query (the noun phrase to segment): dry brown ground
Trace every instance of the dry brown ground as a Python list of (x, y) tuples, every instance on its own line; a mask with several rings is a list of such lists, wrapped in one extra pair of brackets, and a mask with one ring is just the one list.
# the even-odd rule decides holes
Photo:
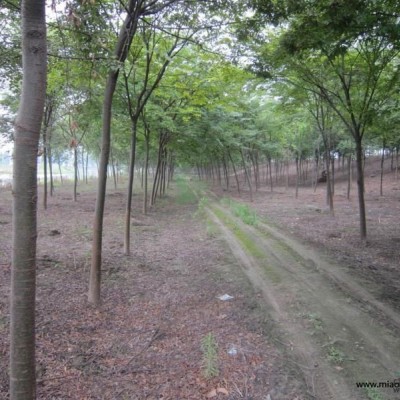
[[(126, 198), (122, 191), (109, 190), (105, 225), (102, 306), (97, 311), (86, 304), (86, 296), (90, 253), (91, 227), (94, 205), (93, 188), (81, 187), (79, 202), (73, 203), (68, 189), (60, 188), (49, 202), (48, 211), (39, 211), (37, 318), (38, 399), (201, 399), (208, 398), (240, 399), (263, 399), (278, 393), (286, 399), (303, 399), (306, 391), (294, 365), (286, 364), (285, 355), (267, 338), (268, 318), (258, 304), (255, 294), (223, 241), (217, 240), (212, 230), (208, 232), (203, 221), (194, 215), (197, 209), (197, 201), (175, 201), (173, 196), (165, 199), (146, 217), (140, 214), (140, 196), (135, 196), (133, 252), (131, 257), (122, 256), (123, 212)], [(7, 398), (8, 333), (9, 317), (8, 305), (10, 270), (11, 193), (2, 191), (0, 207), (0, 258), (1, 262), (0, 315), (0, 353), (1, 359), (0, 398)], [(218, 377), (206, 378), (204, 371), (205, 356), (201, 346), (202, 340), (210, 332), (218, 345)], [(230, 301), (221, 301), (217, 297), (226, 293), (235, 297)], [(232, 348), (236, 349), (235, 356), (227, 353)]]
[[(122, 256), (123, 213), (126, 196), (122, 190), (110, 190), (107, 198), (106, 227), (104, 257), (103, 305), (96, 311), (86, 304), (86, 297), (92, 220), (94, 205), (93, 188), (82, 187), (78, 202), (74, 204), (67, 188), (58, 189), (46, 212), (39, 211), (37, 348), (38, 370), (38, 399), (203, 399), (208, 397), (218, 399), (277, 399), (288, 400), (312, 398), (297, 365), (293, 361), (286, 347), (279, 344), (279, 337), (253, 289), (223, 240), (195, 214), (197, 207), (196, 201), (176, 201), (177, 188), (146, 217), (140, 214), (140, 196), (135, 196), (133, 251), (130, 257)], [(337, 184), (335, 199), (336, 215), (332, 218), (327, 211), (323, 184), (315, 192), (310, 188), (300, 188), (299, 198), (295, 199), (294, 190), (277, 187), (272, 194), (267, 188), (260, 189), (251, 204), (262, 217), (335, 257), (349, 273), (357, 276), (376, 297), (399, 308), (398, 299), (400, 291), (399, 260), (400, 227), (398, 221), (400, 202), (400, 182), (394, 180), (394, 174), (385, 177), (384, 197), (379, 196), (379, 177), (372, 169), (368, 174), (367, 195), (368, 222), (369, 234), (367, 246), (363, 246), (358, 239), (357, 201), (354, 184), (351, 201), (344, 196), (345, 184)], [(0, 398), (7, 398), (8, 330), (9, 319), (8, 306), (11, 242), (11, 193), (3, 190), (0, 194), (0, 366)], [(202, 340), (210, 331), (218, 344), (218, 377), (206, 378), (203, 370), (204, 352), (201, 348)], [(235, 297), (225, 303), (216, 297), (226, 293)], [(233, 347), (238, 350), (234, 357), (227, 352)], [(240, 199), (246, 201), (246, 193)]]

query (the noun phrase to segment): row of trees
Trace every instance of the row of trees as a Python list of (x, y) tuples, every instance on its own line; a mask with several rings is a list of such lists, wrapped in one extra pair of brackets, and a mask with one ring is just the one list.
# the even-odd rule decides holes
[[(177, 165), (195, 168), (200, 178), (212, 177), (228, 188), (235, 184), (238, 191), (244, 189), (238, 175), (243, 175), (251, 195), (263, 182), (273, 188), (278, 174), (288, 174), (289, 166), (294, 161), (297, 173), (296, 187), (312, 173), (315, 182), (321, 169), (327, 172), (329, 205), (333, 214), (333, 163), (337, 154), (349, 161), (356, 158), (361, 237), (364, 241), (367, 235), (363, 174), (363, 157), (366, 144), (395, 152), (397, 169), (400, 139), (397, 133), (398, 109), (399, 40), (397, 25), (400, 6), (389, 0), (326, 1), (214, 1), (195, 2), (187, 0), (72, 1), (68, 3), (53, 1), (47, 17), (47, 51), (34, 52), (35, 47), (29, 44), (32, 34), (20, 30), (19, 20), (27, 25), (35, 14), (30, 8), (30, 0), (22, 1), (22, 15), (19, 2), (9, 0), (0, 6), (3, 43), (0, 68), (10, 95), (3, 103), (8, 107), (10, 121), (17, 107), (14, 99), (19, 96), (22, 76), (24, 85), (39, 79), (43, 86), (44, 71), (31, 76), (27, 57), (21, 68), (20, 45), (45, 64), (48, 55), (47, 86), (44, 99), (22, 90), (18, 121), (28, 115), (26, 98), (38, 98), (34, 111), (36, 118), (15, 126), (14, 184), (17, 189), (23, 153), (35, 159), (40, 145), (45, 167), (45, 190), (44, 207), (47, 207), (47, 169), (52, 174), (54, 161), (60, 163), (66, 154), (72, 154), (74, 167), (74, 200), (78, 181), (78, 160), (93, 159), (98, 163), (98, 181), (88, 301), (96, 305), (100, 303), (103, 221), (107, 176), (111, 169), (116, 177), (120, 167), (126, 168), (128, 184), (125, 215), (124, 252), (130, 254), (131, 205), (135, 167), (141, 167), (144, 192), (143, 209), (144, 214), (165, 191)], [(34, 239), (35, 225), (36, 162), (30, 162), (28, 179), (15, 193), (15, 232), (19, 232), (24, 224), (31, 226), (30, 237)], [(15, 233), (13, 266), (15, 273), (14, 288), (27, 273), (32, 279), (27, 284), (34, 291), (34, 242), (24, 240), (23, 246)], [(31, 215), (27, 220), (18, 201), (19, 191), (29, 196)], [(18, 148), (19, 126), (27, 130), (28, 139), (21, 141), (30, 148)], [(28, 265), (16, 253), (28, 245), (31, 253)], [(26, 331), (15, 321), (12, 336), (20, 329), (33, 335), (32, 326)], [(32, 344), (22, 356), (32, 364)], [(21, 379), (16, 360), (12, 365), (14, 379)], [(150, 191), (149, 166), (154, 168), (153, 186)], [(32, 290), (29, 296), (18, 301), (32, 305)], [(31, 375), (27, 388), (35, 382)], [(50, 196), (53, 187), (50, 178)]]

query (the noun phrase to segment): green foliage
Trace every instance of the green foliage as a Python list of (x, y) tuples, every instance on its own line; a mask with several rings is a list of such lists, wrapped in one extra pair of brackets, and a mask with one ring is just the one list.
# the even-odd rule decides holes
[(368, 399), (373, 400), (384, 400), (384, 397), (379, 393), (377, 389), (373, 388), (365, 388)]
[(333, 345), (329, 347), (328, 352), (328, 357), (327, 355), (328, 360), (332, 362), (332, 363), (341, 364), (345, 359), (345, 357), (343, 353), (334, 346)]
[(203, 373), (206, 379), (215, 377), (219, 375), (218, 360), (218, 344), (214, 335), (212, 332), (210, 332), (202, 338), (201, 343), (201, 348), (203, 355), (202, 359), (203, 365)]
[(255, 226), (258, 222), (258, 218), (256, 212), (249, 207), (249, 206), (245, 204), (239, 203), (231, 199), (224, 198), (221, 202), (224, 204), (229, 206), (235, 216), (241, 219), (241, 221), (248, 225)]

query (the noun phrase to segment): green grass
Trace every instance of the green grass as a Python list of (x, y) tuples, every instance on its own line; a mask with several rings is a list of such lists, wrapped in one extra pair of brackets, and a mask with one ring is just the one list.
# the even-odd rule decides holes
[(248, 205), (240, 203), (228, 198), (221, 199), (221, 204), (229, 207), (235, 216), (241, 219), (241, 221), (248, 225), (252, 226), (256, 226), (258, 222), (258, 218), (256, 212), (249, 207)]
[(177, 203), (183, 205), (188, 204), (192, 204), (197, 202), (197, 198), (196, 194), (189, 185), (188, 180), (181, 176), (176, 177), (176, 182), (177, 192), (176, 199)]
[(203, 373), (206, 379), (215, 377), (219, 375), (218, 362), (218, 345), (215, 336), (211, 332), (202, 338), (201, 343), (201, 348), (203, 355)]
[(366, 392), (368, 397), (368, 399), (373, 400), (384, 400), (384, 399), (380, 393), (374, 388), (366, 388)]
[(233, 221), (221, 210), (217, 209), (212, 209), (215, 214), (223, 223), (235, 236), (249, 255), (250, 255), (257, 259), (265, 272), (269, 278), (272, 282), (277, 283), (281, 282), (281, 278), (270, 265), (268, 265), (264, 251), (259, 247), (251, 237), (241, 230), (239, 226)]
[(319, 315), (315, 313), (309, 313), (308, 316), (309, 321), (313, 324), (314, 328), (316, 331), (320, 331), (323, 330), (323, 324), (321, 319)]
[(330, 346), (328, 350), (328, 357), (327, 355), (328, 360), (336, 364), (342, 364), (345, 359), (345, 357), (343, 353), (334, 346)]

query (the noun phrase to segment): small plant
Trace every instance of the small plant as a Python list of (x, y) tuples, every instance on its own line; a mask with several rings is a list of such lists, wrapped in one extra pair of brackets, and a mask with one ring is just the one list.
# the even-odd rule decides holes
[(328, 360), (334, 363), (339, 364), (343, 362), (344, 360), (344, 354), (335, 347), (334, 346), (330, 346), (328, 352)]
[(199, 201), (197, 211), (195, 212), (195, 216), (197, 217), (201, 217), (205, 215), (205, 210), (206, 208), (209, 204), (209, 200), (208, 198), (203, 196)]
[(230, 199), (222, 199), (220, 204), (230, 207), (230, 208), (235, 216), (241, 219), (245, 224), (253, 226), (257, 225), (258, 221), (258, 219), (256, 213), (247, 205), (236, 202)]
[(204, 336), (201, 342), (201, 349), (203, 353), (203, 374), (207, 379), (218, 376), (219, 372), (218, 365), (218, 345), (216, 341), (215, 336), (211, 332)]
[(378, 391), (374, 388), (366, 388), (366, 392), (367, 392), (368, 399), (373, 400), (384, 400), (384, 399)]
[(208, 238), (215, 238), (217, 236), (218, 232), (218, 230), (214, 224), (213, 224), (209, 221), (207, 221), (206, 229), (206, 233)]
[(319, 331), (323, 329), (323, 324), (321, 319), (318, 314), (314, 313), (310, 313), (308, 316), (309, 321), (313, 324), (314, 328), (314, 329)]

